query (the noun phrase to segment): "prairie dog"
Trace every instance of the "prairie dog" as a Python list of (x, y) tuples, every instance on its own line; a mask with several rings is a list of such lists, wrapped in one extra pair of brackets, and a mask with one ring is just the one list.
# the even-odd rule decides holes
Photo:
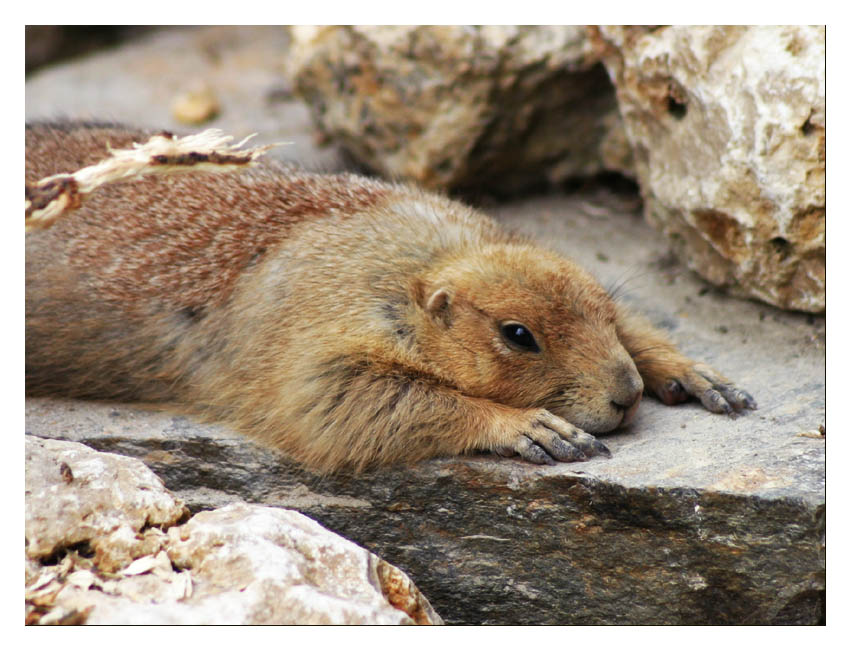
[[(681, 355), (665, 336), (615, 303), (601, 286), (578, 265), (524, 238), (504, 232), (491, 219), (458, 202), (413, 188), (349, 175), (309, 174), (270, 162), (237, 174), (194, 174), (134, 181), (103, 188), (49, 230), (26, 235), (26, 385), (28, 394), (178, 402), (276, 448), (319, 473), (370, 467), (480, 450), (517, 455), (536, 464), (579, 460), (609, 451), (591, 435), (612, 430), (632, 420), (644, 390), (671, 404), (696, 396), (711, 411), (725, 413), (757, 407), (751, 397), (714, 371)], [(26, 177), (29, 182), (96, 163), (107, 155), (107, 143), (115, 149), (146, 140), (147, 134), (118, 126), (30, 125), (26, 132)]]

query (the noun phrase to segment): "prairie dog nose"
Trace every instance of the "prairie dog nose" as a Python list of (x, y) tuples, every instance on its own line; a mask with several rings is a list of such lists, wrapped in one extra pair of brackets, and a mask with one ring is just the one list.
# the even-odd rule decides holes
[(627, 363), (621, 363), (614, 374), (615, 380), (610, 399), (613, 405), (625, 412), (620, 425), (625, 425), (632, 421), (636, 412), (642, 396), (644, 384), (632, 360)]

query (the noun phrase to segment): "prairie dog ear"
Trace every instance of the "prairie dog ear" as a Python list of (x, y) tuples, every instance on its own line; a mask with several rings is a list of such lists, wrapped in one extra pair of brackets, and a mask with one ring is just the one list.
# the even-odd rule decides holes
[(448, 308), (451, 298), (449, 292), (446, 288), (442, 287), (434, 291), (428, 299), (425, 307), (428, 312), (434, 314)]
[(431, 294), (425, 304), (425, 310), (431, 315), (443, 321), (447, 325), (449, 325), (450, 317), (450, 308), (452, 296), (449, 290), (444, 287), (440, 287)]

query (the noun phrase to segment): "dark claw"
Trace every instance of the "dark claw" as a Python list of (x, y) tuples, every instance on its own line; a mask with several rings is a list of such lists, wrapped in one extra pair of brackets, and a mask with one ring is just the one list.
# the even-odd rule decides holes
[(555, 465), (556, 461), (541, 447), (534, 443), (530, 442), (530, 445), (519, 452), (520, 456), (527, 461), (541, 465)]
[(756, 402), (748, 393), (731, 385), (720, 384), (715, 387), (723, 396), (736, 410), (747, 409), (756, 409)]
[(720, 413), (729, 414), (733, 413), (733, 409), (720, 393), (714, 389), (710, 389), (705, 390), (700, 399), (703, 405), (709, 410), (715, 413)]
[(720, 384), (715, 387), (731, 405), (737, 410), (744, 409), (756, 409), (756, 403), (752, 397), (746, 392), (739, 389), (731, 385)]
[(587, 433), (577, 429), (573, 433), (570, 443), (583, 453), (585, 458), (579, 460), (586, 460), (584, 459), (598, 454), (604, 456), (611, 457), (611, 453), (605, 445), (600, 442), (594, 437)]
[(612, 454), (608, 447), (599, 441), (595, 439), (592, 448), (593, 446), (594, 453), (608, 458), (612, 458)]
[(563, 462), (584, 461), (588, 458), (583, 450), (567, 442), (560, 438), (554, 437), (547, 451), (556, 459)]
[(743, 406), (747, 409), (753, 410), (757, 409), (757, 404), (755, 400), (751, 395), (744, 391), (738, 389), (738, 391), (743, 399)]

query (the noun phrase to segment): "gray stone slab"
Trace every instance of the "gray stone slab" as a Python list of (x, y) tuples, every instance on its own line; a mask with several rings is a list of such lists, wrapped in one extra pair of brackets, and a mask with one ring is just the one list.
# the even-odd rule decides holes
[[(447, 623), (528, 624), (717, 624), (818, 623), (824, 617), (824, 501), (789, 490), (786, 497), (765, 498), (746, 491), (694, 488), (689, 481), (675, 482), (663, 472), (617, 477), (619, 467), (636, 465), (626, 445), (618, 445), (610, 468), (596, 462), (542, 468), (518, 461), (484, 456), (440, 460), (353, 477), (316, 477), (221, 427), (197, 424), (181, 416), (117, 405), (42, 399), (27, 401), (27, 431), (37, 435), (80, 440), (100, 450), (128, 454), (146, 462), (192, 510), (210, 509), (241, 500), (297, 509), (408, 572)], [(663, 431), (655, 447), (660, 457), (670, 456)], [(690, 457), (688, 445), (678, 451), (685, 461)]]

